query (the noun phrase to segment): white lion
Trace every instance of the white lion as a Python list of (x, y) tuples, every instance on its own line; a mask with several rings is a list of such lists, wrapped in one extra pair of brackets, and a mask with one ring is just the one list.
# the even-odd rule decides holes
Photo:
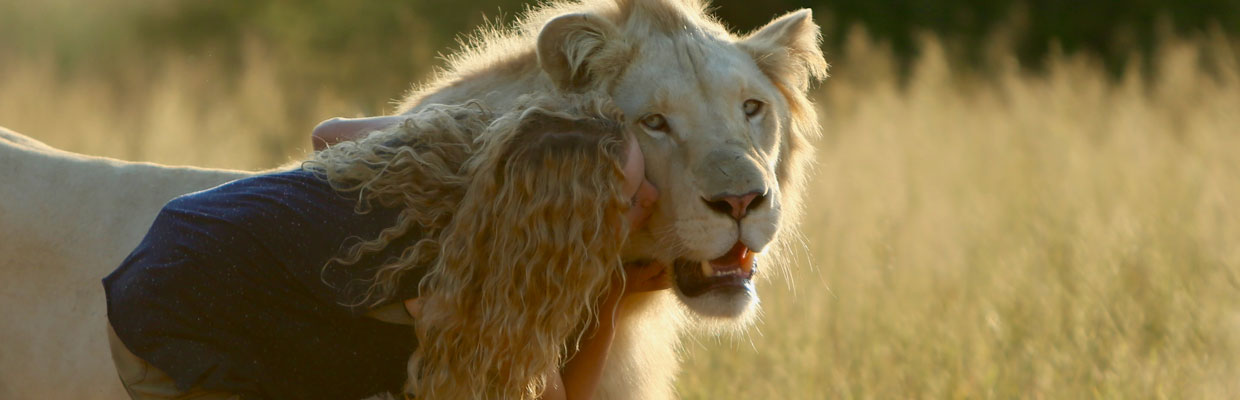
[[(742, 325), (754, 311), (757, 295), (752, 282), (756, 257), (771, 258), (796, 221), (805, 166), (811, 155), (808, 140), (819, 132), (815, 111), (805, 95), (810, 83), (825, 76), (826, 65), (819, 47), (819, 30), (806, 10), (790, 13), (743, 37), (734, 36), (706, 12), (699, 0), (588, 0), (549, 4), (528, 12), (513, 31), (479, 33), (433, 82), (413, 92), (400, 108), (404, 114), (426, 106), (476, 99), (502, 112), (523, 92), (599, 89), (609, 92), (628, 120), (646, 132), (639, 139), (648, 159), (648, 177), (663, 193), (646, 231), (638, 233), (625, 251), (628, 258), (655, 258), (675, 266), (675, 291), (636, 297), (621, 321), (599, 391), (602, 398), (673, 398), (672, 380), (677, 372), (680, 334), (694, 326)], [(107, 388), (108, 394), (121, 395), (103, 341), (103, 300), (99, 282), (135, 245), (164, 201), (177, 195), (206, 188), (246, 173), (125, 163), (64, 153), (13, 136), (0, 142), (0, 225), (0, 253), (18, 255), (0, 262), (9, 277), (0, 287), (5, 324), (0, 333), (7, 346), (0, 354), (0, 398), (89, 397)]]

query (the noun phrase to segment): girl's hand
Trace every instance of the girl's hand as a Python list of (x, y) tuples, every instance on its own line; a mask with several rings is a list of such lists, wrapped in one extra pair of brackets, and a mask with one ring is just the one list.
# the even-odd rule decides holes
[[(403, 302), (406, 310), (412, 318), (416, 321), (421, 317), (422, 313), (423, 299), (420, 297), (407, 299)], [(423, 340), (426, 336), (426, 324), (416, 323), (414, 325), (416, 335), (419, 340)]]
[(353, 118), (332, 118), (322, 122), (314, 128), (312, 135), (312, 142), (315, 152), (343, 141), (356, 140), (364, 137), (371, 132), (384, 129), (401, 123), (406, 117), (400, 116), (379, 116), (377, 117)]
[(631, 205), (626, 214), (630, 224), (630, 231), (636, 231), (643, 228), (653, 211), (655, 203), (660, 195), (655, 186), (646, 177), (644, 156), (635, 138), (629, 138), (626, 160), (623, 170), (625, 176), (623, 188), (623, 194), (630, 199)]
[(665, 265), (657, 261), (629, 263), (624, 266), (625, 280), (618, 276), (614, 277), (608, 293), (599, 307), (600, 317), (600, 322), (608, 326), (612, 325), (622, 299), (633, 294), (668, 289), (671, 285), (668, 269)]
[[(622, 290), (621, 297), (632, 294), (666, 289), (670, 288), (669, 270), (665, 265), (657, 261), (651, 261), (643, 263), (630, 263), (625, 265), (625, 271), (626, 279), (621, 289)], [(615, 285), (613, 283), (613, 290), (621, 284), (617, 278)]]

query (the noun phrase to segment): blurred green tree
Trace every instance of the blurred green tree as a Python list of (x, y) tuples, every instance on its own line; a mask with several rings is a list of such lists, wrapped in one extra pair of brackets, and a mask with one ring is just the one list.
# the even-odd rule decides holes
[[(760, 1), (720, 0), (713, 2), (718, 14), (740, 32), (754, 29), (780, 13), (800, 8), (813, 8), (823, 26), (828, 46), (838, 46), (853, 25), (860, 25), (876, 38), (890, 42), (894, 51), (905, 59), (916, 54), (918, 33), (934, 33), (961, 46), (961, 56), (976, 59), (991, 33), (1001, 30), (1011, 36), (1023, 64), (1037, 67), (1055, 42), (1066, 52), (1087, 51), (1101, 56), (1112, 68), (1123, 64), (1132, 54), (1149, 54), (1161, 28), (1183, 33), (1200, 32), (1215, 24), (1230, 35), (1240, 34), (1240, 0), (883, 0), (770, 0)], [(504, 22), (534, 2), (518, 0), (432, 1), (399, 2), (387, 0), (336, 1), (330, 0), (285, 1), (260, 0), (211, 2), (181, 1), (143, 15), (137, 26), (143, 36), (173, 47), (192, 47), (210, 44), (232, 46), (249, 33), (280, 47), (302, 47), (326, 59), (342, 54), (386, 56), (424, 44), (435, 50), (448, 47), (459, 33), (467, 32), (487, 18)], [(408, 71), (420, 71), (425, 67), (403, 59)]]
[[(280, 75), (286, 86), (327, 88), (369, 105), (377, 111), (383, 106), (376, 93), (395, 98), (408, 84), (438, 64), (434, 57), (455, 47), (454, 39), (488, 20), (503, 23), (535, 2), (531, 0), (407, 1), (379, 0), (232, 0), (218, 1), (100, 0), (90, 3), (0, 0), (0, 58), (51, 52), (62, 68), (108, 71), (132, 67), (131, 58), (173, 51), (239, 69), (247, 52), (267, 52), (281, 59)], [(1100, 57), (1112, 71), (1120, 71), (1133, 55), (1149, 57), (1163, 32), (1189, 35), (1216, 29), (1233, 37), (1240, 35), (1240, 0), (767, 0), (761, 1), (719, 0), (712, 2), (717, 14), (738, 32), (753, 30), (774, 16), (797, 8), (812, 8), (823, 29), (828, 52), (838, 54), (847, 34), (857, 27), (886, 42), (904, 63), (917, 55), (919, 34), (932, 33), (944, 38), (952, 55), (978, 66), (990, 41), (1003, 40), (1006, 49), (1014, 49), (1022, 65), (1036, 69), (1055, 45), (1067, 53), (1084, 52)]]

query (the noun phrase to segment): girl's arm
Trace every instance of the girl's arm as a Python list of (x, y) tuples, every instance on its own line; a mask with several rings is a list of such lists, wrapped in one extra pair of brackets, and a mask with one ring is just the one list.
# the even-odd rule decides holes
[[(566, 364), (563, 369), (549, 374), (546, 390), (541, 398), (545, 400), (590, 399), (596, 391), (615, 333), (615, 320), (620, 311), (620, 306), (624, 297), (637, 293), (666, 289), (670, 287), (666, 266), (656, 262), (626, 266), (627, 285), (617, 279), (598, 309), (600, 313), (599, 323), (590, 332), (586, 332), (578, 351)], [(417, 297), (403, 301), (405, 306), (410, 315), (416, 318), (421, 315), (422, 302)]]
[(600, 314), (599, 322), (591, 331), (585, 333), (577, 353), (570, 359), (559, 373), (550, 374), (547, 387), (543, 397), (544, 400), (586, 399), (591, 398), (601, 378), (602, 368), (606, 361), (609, 350), (615, 336), (614, 323), (615, 315), (618, 311), (619, 296), (609, 294), (599, 309)]
[(578, 351), (559, 372), (550, 374), (547, 387), (543, 396), (544, 400), (590, 399), (597, 389), (608, 354), (615, 335), (615, 320), (620, 311), (620, 307), (624, 297), (636, 293), (665, 289), (670, 287), (666, 274), (666, 268), (660, 263), (649, 263), (644, 265), (626, 266), (627, 285), (616, 279), (603, 302), (598, 309), (600, 314), (599, 322), (592, 331), (586, 332)]
[(406, 118), (402, 116), (380, 116), (376, 117), (352, 118), (333, 118), (323, 121), (314, 128), (312, 135), (312, 140), (315, 151), (323, 150), (329, 146), (343, 141), (359, 139), (370, 132), (396, 125)]

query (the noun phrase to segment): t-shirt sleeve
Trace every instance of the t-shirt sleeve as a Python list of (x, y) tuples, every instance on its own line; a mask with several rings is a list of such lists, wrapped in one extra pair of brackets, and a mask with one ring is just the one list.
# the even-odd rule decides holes
[[(321, 301), (345, 308), (356, 315), (364, 314), (368, 309), (358, 304), (379, 266), (397, 260), (405, 249), (419, 236), (416, 232), (409, 232), (390, 243), (383, 250), (365, 255), (358, 262), (346, 265), (333, 261), (344, 255), (356, 244), (375, 239), (385, 230), (395, 225), (400, 210), (374, 205), (364, 212), (358, 212), (358, 198), (356, 193), (342, 193), (332, 189), (326, 181), (310, 172), (299, 171), (295, 173), (267, 176), (270, 184), (238, 201), (248, 215), (237, 219), (241, 229), (254, 235), (267, 254), (314, 297)], [(397, 295), (399, 299), (416, 296), (416, 282), (401, 282)]]
[[(191, 247), (212, 247), (198, 249), (225, 258), (232, 264), (249, 266), (253, 271), (246, 271), (254, 281), (269, 283), (272, 291), (282, 291), (293, 281), (289, 296), (308, 296), (311, 304), (336, 307), (356, 315), (364, 314), (368, 309), (357, 304), (379, 266), (398, 258), (409, 242), (416, 240), (417, 232), (410, 232), (378, 252), (370, 254), (353, 264), (343, 265), (330, 261), (344, 254), (355, 244), (377, 238), (383, 230), (395, 225), (399, 210), (375, 207), (363, 213), (357, 212), (358, 197), (332, 189), (327, 182), (309, 172), (294, 171), (285, 173), (259, 176), (211, 190), (176, 199), (168, 204), (160, 214), (175, 214), (185, 230), (209, 228), (213, 232), (205, 232), (181, 245)], [(416, 282), (402, 282), (399, 298), (416, 296)]]

